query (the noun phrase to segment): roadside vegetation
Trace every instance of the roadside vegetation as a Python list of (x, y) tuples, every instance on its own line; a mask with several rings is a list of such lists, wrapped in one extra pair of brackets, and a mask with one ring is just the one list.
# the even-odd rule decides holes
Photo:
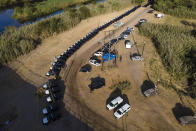
[(45, 1), (30, 3), (32, 2), (30, 2), (26, 4), (22, 7), (19, 6), (19, 7), (14, 8), (14, 12), (12, 17), (17, 20), (23, 22), (30, 20), (33, 20), (39, 17), (47, 15), (59, 10), (66, 9), (68, 7), (73, 7), (77, 5), (81, 5), (83, 4), (85, 5), (86, 3), (98, 1), (96, 0), (43, 0)]
[[(33, 20), (39, 17), (50, 14), (56, 11), (63, 10), (63, 9), (68, 10), (68, 8), (74, 7), (73, 8), (78, 6), (78, 7), (86, 5), (91, 3), (94, 4), (99, 0), (43, 0), (45, 1), (37, 2), (28, 2), (21, 8), (22, 7), (18, 7), (14, 8), (14, 13), (12, 17), (17, 20), (21, 21), (22, 22), (30, 20)], [(115, 1), (113, 1), (109, 0), (112, 5), (112, 7), (118, 9), (118, 8), (122, 9), (119, 6), (123, 5), (119, 3), (122, 1), (113, 0)], [(132, 3), (141, 3), (145, 0), (141, 0), (135, 1), (137, 0), (132, 0)], [(128, 1), (126, 0), (125, 0), (126, 2)]]
[(132, 6), (133, 2), (129, 0), (125, 0), (122, 2), (118, 0), (106, 0), (108, 1), (103, 3), (97, 4), (89, 4), (86, 6), (82, 6), (78, 9), (70, 9), (65, 13), (48, 18), (39, 22), (38, 22), (18, 28), (14, 27), (7, 27), (7, 29), (0, 36), (0, 62), (1, 64), (5, 64), (15, 59), (19, 56), (29, 53), (30, 51), (34, 49), (40, 44), (42, 40), (48, 37), (59, 33), (69, 29), (77, 25), (80, 21), (89, 17), (110, 12)]
[(132, 88), (131, 87), (131, 83), (127, 80), (123, 81), (122, 81), (109, 87), (110, 89), (114, 89), (119, 88), (117, 89), (124, 90)]
[(21, 6), (31, 3), (44, 1), (42, 0), (1, 0), (0, 3), (0, 8), (12, 7), (21, 5)]
[(154, 0), (154, 3), (153, 8), (157, 10), (173, 16), (181, 17), (186, 18), (190, 18), (195, 19), (196, 17), (196, 1), (194, 0)]
[(162, 62), (165, 67), (175, 80), (179, 81), (179, 83), (185, 87), (187, 92), (191, 97), (196, 98), (196, 27), (196, 23), (185, 21), (181, 21), (183, 22), (184, 26), (177, 26), (166, 24), (156, 24), (148, 23), (142, 24), (140, 28), (139, 29), (140, 33), (147, 37), (151, 38), (157, 51), (162, 59)]

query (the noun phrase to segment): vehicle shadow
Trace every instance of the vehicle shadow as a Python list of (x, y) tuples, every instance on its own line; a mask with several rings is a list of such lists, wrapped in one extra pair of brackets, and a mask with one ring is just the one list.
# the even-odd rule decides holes
[(141, 86), (141, 91), (144, 96), (144, 92), (149, 89), (154, 88), (155, 88), (155, 83), (154, 85), (153, 81), (149, 80), (145, 80)]
[(105, 79), (100, 77), (101, 76), (98, 76), (94, 78), (91, 78), (91, 84), (88, 85), (89, 89), (90, 87), (90, 92), (95, 91), (93, 90), (101, 88), (105, 86)]
[(58, 102), (59, 106), (59, 113), (61, 114), (61, 118), (58, 120), (54, 122), (48, 123), (50, 124), (46, 126), (42, 125), (42, 120), (43, 116), (42, 111), (43, 107), (46, 106), (46, 101), (45, 97), (39, 98), (36, 93), (38, 88), (38, 87), (35, 86), (26, 81), (18, 74), (12, 69), (6, 66), (2, 66), (0, 70), (0, 108), (1, 106), (0, 113), (0, 130), (11, 130), (9, 131), (16, 130), (24, 130), (33, 131), (37, 130), (46, 131), (52, 131), (56, 130), (61, 131), (67, 130), (72, 131), (80, 130), (83, 131), (91, 131), (92, 129), (74, 116), (65, 109), (65, 104), (63, 101), (63, 94), (66, 88), (63, 81), (59, 78), (58, 81), (60, 92), (62, 92), (61, 97)]
[(118, 88), (116, 88), (110, 95), (106, 101), (106, 106), (108, 104), (114, 99), (119, 96), (122, 96), (122, 93), (120, 89)]
[(123, 103), (126, 103), (130, 105), (128, 97), (126, 94), (124, 94), (122, 95), (123, 101)]
[(176, 103), (175, 107), (173, 108), (172, 109), (173, 114), (178, 122), (180, 122), (179, 119), (180, 117), (185, 116), (194, 116), (195, 113), (192, 111), (193, 110), (188, 107), (183, 106), (181, 103)]

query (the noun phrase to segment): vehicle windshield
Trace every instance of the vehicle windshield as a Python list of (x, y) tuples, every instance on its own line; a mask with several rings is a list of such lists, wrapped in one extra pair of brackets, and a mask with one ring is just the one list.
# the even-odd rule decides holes
[(111, 102), (109, 105), (113, 107), (114, 106)]
[(117, 113), (121, 115), (122, 113), (122, 111), (121, 113), (118, 109)]

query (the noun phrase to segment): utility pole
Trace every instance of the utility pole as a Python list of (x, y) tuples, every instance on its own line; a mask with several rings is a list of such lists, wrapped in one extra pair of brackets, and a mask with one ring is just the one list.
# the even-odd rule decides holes
[[(114, 34), (115, 29), (111, 30), (103, 31), (105, 32), (104, 43), (105, 45), (107, 34), (108, 33), (109, 33), (108, 37), (111, 41), (111, 37), (113, 40)], [(109, 45), (108, 49), (109, 47), (108, 51), (110, 52), (108, 52), (109, 54), (108, 58), (110, 61), (111, 48), (111, 43), (110, 42), (108, 43)], [(102, 63), (102, 67), (103, 69), (103, 65)]]
[(141, 55), (143, 56), (144, 49), (145, 45), (145, 40), (144, 43), (142, 53)]

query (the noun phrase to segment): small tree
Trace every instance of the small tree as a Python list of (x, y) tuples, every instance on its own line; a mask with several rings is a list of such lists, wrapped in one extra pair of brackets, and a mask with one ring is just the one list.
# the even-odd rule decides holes
[(83, 6), (79, 8), (79, 12), (80, 16), (81, 19), (85, 19), (91, 16), (90, 13), (90, 12), (89, 8), (88, 8), (84, 6)]

